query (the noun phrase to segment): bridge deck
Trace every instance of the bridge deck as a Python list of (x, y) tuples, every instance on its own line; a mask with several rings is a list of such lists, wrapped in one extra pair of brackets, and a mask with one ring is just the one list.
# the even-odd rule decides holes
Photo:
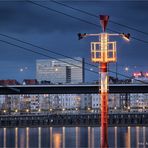
[[(99, 92), (100, 88), (100, 86), (98, 85), (91, 84), (89, 85), (14, 85), (4, 86), (0, 86), (0, 94), (93, 94), (91, 93), (95, 94)], [(109, 93), (148, 93), (148, 85), (146, 84), (110, 84), (109, 89)]]

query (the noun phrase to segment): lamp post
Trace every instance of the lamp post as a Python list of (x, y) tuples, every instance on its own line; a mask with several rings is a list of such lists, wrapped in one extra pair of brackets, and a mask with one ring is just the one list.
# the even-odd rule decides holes
[(117, 58), (116, 57), (116, 42), (114, 41), (109, 41), (109, 37), (112, 36), (120, 36), (127, 40), (129, 40), (130, 34), (123, 34), (125, 33), (119, 34), (113, 34), (107, 33), (105, 32), (106, 28), (109, 18), (109, 16), (104, 15), (100, 15), (100, 22), (102, 27), (103, 33), (97, 34), (89, 34), (83, 33), (85, 34), (78, 33), (79, 40), (85, 37), (90, 36), (98, 36), (99, 38), (99, 42), (91, 42), (91, 58), (92, 62), (97, 63), (99, 63), (99, 68), (101, 80), (101, 87), (100, 91), (101, 99), (101, 123), (100, 144), (101, 148), (107, 148), (108, 146), (108, 83), (109, 85), (108, 78), (108, 63), (112, 62), (116, 62)]

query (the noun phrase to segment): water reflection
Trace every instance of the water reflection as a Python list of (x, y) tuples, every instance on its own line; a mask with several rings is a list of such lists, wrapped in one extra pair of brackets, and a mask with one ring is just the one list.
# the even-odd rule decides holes
[(79, 132), (80, 132), (79, 127), (77, 127), (75, 128), (76, 134), (76, 148), (79, 148), (79, 141), (80, 143)]
[(115, 138), (114, 144), (115, 142), (114, 146), (115, 144), (115, 148), (117, 148), (117, 127), (114, 127), (114, 131), (115, 135), (114, 140)]
[[(64, 147), (62, 148), (77, 147), (75, 148), (84, 147), (93, 148), (101, 146), (100, 145), (100, 136), (99, 138), (100, 132), (100, 128), (98, 127), (57, 127), (59, 128), (51, 127), (44, 128), (40, 127), (36, 128), (32, 128), (26, 127), (28, 128), (1, 128), (0, 131), (0, 137), (2, 137), (0, 141), (0, 147), (16, 147), (14, 148), (23, 147), (27, 147), (25, 148), (33, 147), (37, 147), (41, 148), (42, 147), (59, 148)], [(109, 139), (108, 144), (109, 142), (109, 147), (116, 147), (114, 148), (123, 147), (131, 148), (134, 147), (138, 148), (142, 147), (146, 148), (148, 143), (147, 133), (148, 127), (109, 127)]]
[(38, 147), (41, 148), (41, 127), (38, 127)]
[(52, 140), (53, 142), (52, 137), (52, 127), (50, 127), (50, 148), (52, 148)]
[(26, 148), (29, 148), (29, 128), (27, 126), (26, 131)]
[(92, 135), (90, 135), (92, 138), (92, 148), (94, 148), (94, 128), (92, 128)]
[(90, 133), (91, 135), (90, 131), (90, 127), (88, 127), (88, 148), (91, 148), (91, 138)]
[(145, 131), (145, 127), (143, 127), (143, 147), (145, 148), (146, 146), (146, 136)]
[(63, 135), (62, 133), (63, 137), (63, 148), (65, 148), (65, 127), (63, 127), (62, 131), (63, 129)]
[(139, 127), (136, 127), (136, 148), (139, 148)]
[(18, 128), (15, 128), (15, 148), (18, 148)]
[(60, 148), (61, 142), (61, 134), (59, 133), (55, 133), (53, 136), (54, 148)]
[(4, 132), (3, 130), (4, 134), (4, 141), (3, 139), (4, 143), (3, 141), (4, 148), (6, 148), (6, 128), (3, 128)]
[(127, 131), (125, 134), (125, 142), (126, 140), (125, 145), (126, 147), (129, 148), (131, 147), (131, 141), (130, 130), (130, 126), (129, 128), (128, 126)]

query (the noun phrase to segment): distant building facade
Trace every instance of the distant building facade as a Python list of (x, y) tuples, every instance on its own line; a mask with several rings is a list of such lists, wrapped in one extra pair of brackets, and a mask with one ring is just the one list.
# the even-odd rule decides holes
[(68, 58), (56, 60), (46, 59), (37, 60), (36, 63), (36, 78), (39, 82), (44, 81), (50, 81), (52, 83), (80, 83), (84, 82), (84, 59), (79, 57), (76, 57), (75, 60)]
[[(143, 94), (145, 93), (133, 93), (135, 94), (130, 94), (130, 107), (134, 109), (132, 110), (139, 111), (144, 111), (145, 107), (146, 108), (148, 104), (148, 95), (147, 93)], [(148, 72), (134, 72), (132, 76), (133, 76), (132, 83), (148, 83)]]

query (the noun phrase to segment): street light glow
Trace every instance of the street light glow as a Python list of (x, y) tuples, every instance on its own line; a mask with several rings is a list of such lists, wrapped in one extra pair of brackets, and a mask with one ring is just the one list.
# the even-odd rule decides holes
[(129, 71), (129, 67), (125, 67), (125, 71)]

